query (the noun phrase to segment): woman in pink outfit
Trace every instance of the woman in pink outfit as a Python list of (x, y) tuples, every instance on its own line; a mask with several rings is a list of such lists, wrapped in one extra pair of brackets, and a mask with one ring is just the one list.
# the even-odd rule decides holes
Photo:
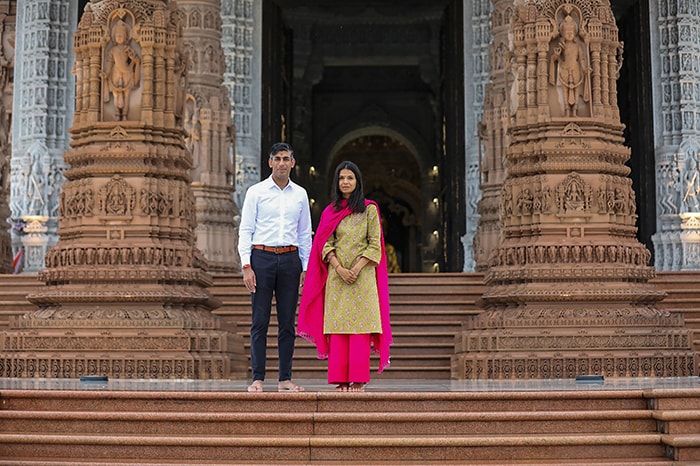
[(299, 311), (298, 334), (316, 345), (319, 359), (328, 358), (328, 383), (337, 385), (337, 391), (363, 391), (370, 378), (370, 355), (372, 351), (379, 354), (379, 374), (389, 365), (389, 350), (392, 340), (390, 321), (387, 265), (379, 209), (375, 202), (364, 198), (361, 173), (353, 162), (343, 161), (335, 170), (330, 204), (324, 209), (314, 239)]

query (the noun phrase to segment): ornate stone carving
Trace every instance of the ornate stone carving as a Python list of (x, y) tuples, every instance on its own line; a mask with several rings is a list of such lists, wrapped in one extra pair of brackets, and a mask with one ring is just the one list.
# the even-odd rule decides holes
[(221, 44), (221, 3), (217, 0), (203, 2), (182, 1), (178, 3), (187, 25), (183, 38), (189, 62), (183, 109), (183, 124), (187, 132), (186, 143), (193, 160), (192, 185), (197, 202), (196, 215), (197, 225), (196, 230), (197, 246), (209, 263), (210, 270), (218, 272), (231, 272), (239, 270), (239, 258), (237, 252), (237, 228), (238, 208), (234, 201), (234, 161), (235, 128), (232, 121), (228, 92), (223, 85), (225, 59)]
[(99, 216), (131, 218), (133, 212), (136, 198), (134, 188), (127, 183), (121, 175), (115, 175), (106, 185), (99, 189), (97, 194), (98, 212)]
[(591, 103), (591, 59), (588, 46), (588, 32), (580, 17), (578, 9), (571, 4), (565, 4), (558, 12), (557, 16), (552, 20), (554, 40), (553, 49), (550, 55), (549, 84), (555, 87), (557, 94), (555, 102), (560, 104), (559, 110), (563, 116), (572, 117), (591, 115), (591, 109), (585, 107)]
[[(490, 71), (491, 77), (490, 81), (484, 77), (483, 108), (477, 130), (479, 145), (480, 190), (481, 194), (477, 209), (479, 216), (474, 239), (474, 270), (485, 271), (498, 243), (501, 232), (501, 219), (511, 218), (513, 208), (513, 194), (509, 188), (503, 184), (506, 171), (503, 161), (503, 149), (510, 137), (508, 131), (514, 97), (511, 92), (513, 81), (512, 54), (508, 45), (508, 36), (510, 32), (510, 18), (512, 14), (512, 2), (504, 0), (494, 1), (490, 17), (492, 39), (490, 45), (488, 59), (484, 58), (486, 43), (478, 43), (478, 53), (484, 64), (482, 76)], [(480, 26), (485, 29), (488, 22), (488, 11), (482, 6), (483, 2), (475, 2)], [(485, 33), (481, 35), (482, 41), (486, 42), (489, 35)], [(491, 64), (487, 69), (486, 64)]]
[[(116, 377), (153, 377), (224, 378), (245, 373), (245, 367), (236, 367), (232, 361), (244, 363), (242, 339), (224, 329), (221, 320), (210, 312), (220, 304), (206, 290), (211, 284), (206, 261), (196, 246), (195, 198), (191, 185), (192, 157), (185, 144), (185, 131), (177, 112), (181, 77), (176, 58), (182, 51), (182, 16), (173, 3), (160, 0), (105, 0), (87, 5), (74, 38), (78, 89), (72, 146), (63, 157), (71, 167), (64, 172), (67, 180), (59, 205), (61, 219), (60, 240), (46, 255), (47, 268), (38, 274), (47, 286), (28, 296), (38, 309), (11, 322), (11, 330), (0, 335), (0, 375), (16, 377), (70, 377), (98, 373)], [(26, 165), (29, 183), (43, 175), (39, 188), (48, 178), (43, 165)], [(112, 55), (115, 67), (122, 59), (121, 77), (113, 69), (96, 67), (93, 63), (109, 63)], [(131, 28), (131, 41), (125, 40), (125, 28)], [(108, 106), (100, 97), (109, 94)]]
[(105, 104), (111, 102), (114, 112), (114, 119), (118, 121), (129, 119), (129, 111), (132, 89), (137, 88), (140, 82), (141, 66), (141, 58), (138, 50), (139, 45), (132, 37), (133, 18), (126, 9), (119, 9), (114, 11), (112, 17), (109, 21), (111, 40), (105, 48), (105, 53), (103, 73), (103, 96)]
[(262, 54), (256, 52), (261, 48), (261, 36), (258, 29), (262, 24), (262, 3), (254, 0), (221, 0), (222, 34), (221, 44), (226, 58), (226, 69), (224, 73), (224, 81), (229, 99), (233, 104), (233, 122), (236, 132), (235, 151), (236, 155), (235, 174), (235, 193), (237, 204), (241, 205), (247, 188), (260, 179), (259, 143), (261, 134), (261, 115), (259, 105), (261, 89), (259, 71), (261, 67)]
[(700, 27), (700, 16), (694, 13), (695, 3), (683, 1), (675, 3), (660, 1), (651, 3), (652, 43), (658, 44), (658, 54), (652, 54), (652, 74), (658, 77), (659, 92), (654, 94), (654, 114), (660, 117), (655, 125), (657, 208), (657, 232), (653, 236), (656, 267), (661, 270), (700, 270), (700, 263), (695, 252), (699, 244), (700, 233), (696, 220), (700, 215), (700, 187), (698, 158), (700, 151), (700, 141), (697, 136), (700, 119), (700, 96), (697, 91), (698, 75), (696, 64), (700, 58), (699, 50), (700, 38), (692, 32)]
[[(492, 48), (496, 64), (509, 54), (513, 94), (502, 94), (512, 99), (513, 118), (508, 123), (509, 140), (504, 137), (503, 124), (487, 119), (484, 145), (494, 153), (493, 163), (501, 156), (507, 173), (501, 187), (500, 212), (501, 240), (492, 254), (486, 274), (486, 291), (482, 297), (483, 313), (468, 322), (458, 339), (453, 364), (453, 378), (556, 378), (595, 373), (610, 376), (675, 376), (696, 374), (698, 370), (689, 331), (683, 328), (682, 316), (658, 311), (654, 305), (665, 295), (647, 282), (654, 276), (649, 251), (636, 240), (636, 206), (627, 165), (630, 151), (624, 145), (616, 98), (616, 81), (621, 48), (609, 3), (603, 0), (583, 1), (548, 0), (541, 2), (526, 2), (515, 9), (510, 34), (503, 34), (501, 47)], [(685, 183), (690, 197), (695, 195), (695, 161), (689, 157), (691, 167), (676, 180), (673, 165), (669, 163), (665, 176), (675, 177), (667, 183)], [(508, 14), (507, 2), (495, 2), (494, 20)], [(503, 72), (495, 74), (493, 83), (502, 83)], [(493, 190), (490, 179), (481, 186)]]
[[(15, 29), (15, 18), (10, 9), (10, 4), (6, 3), (0, 9), (0, 217), (6, 220), (10, 215), (9, 205), (10, 199), (10, 165), (11, 155), (12, 111), (14, 76), (14, 63), (16, 34)], [(13, 269), (12, 264), (13, 260), (11, 237), (6, 228), (1, 228), (0, 233), (0, 273), (11, 273)]]

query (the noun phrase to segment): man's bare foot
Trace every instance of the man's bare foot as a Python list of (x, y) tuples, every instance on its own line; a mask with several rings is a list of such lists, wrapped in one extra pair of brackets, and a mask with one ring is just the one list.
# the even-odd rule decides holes
[(364, 392), (365, 390), (365, 383), (359, 383), (355, 382), (357, 383), (353, 383), (349, 386), (348, 391), (355, 392)]
[(349, 390), (350, 385), (347, 383), (341, 383), (336, 386), (335, 391), (346, 392)]
[(260, 380), (255, 380), (247, 388), (248, 392), (263, 392), (263, 382)]
[(278, 387), (278, 391), (280, 392), (291, 391), (296, 392), (300, 392), (305, 390), (303, 386), (300, 386), (295, 384), (290, 380), (287, 380), (279, 382)]

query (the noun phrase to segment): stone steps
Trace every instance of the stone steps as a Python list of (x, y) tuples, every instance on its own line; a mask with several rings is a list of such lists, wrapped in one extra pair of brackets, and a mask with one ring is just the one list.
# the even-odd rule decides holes
[(24, 435), (39, 434), (47, 432), (88, 432), (92, 434), (129, 434), (157, 435), (167, 431), (169, 435), (228, 436), (267, 435), (304, 435), (355, 436), (382, 435), (388, 431), (395, 435), (489, 435), (522, 434), (533, 432), (559, 435), (566, 433), (628, 433), (630, 429), (654, 432), (656, 425), (651, 412), (618, 410), (607, 412), (572, 411), (471, 413), (453, 412), (381, 412), (375, 413), (341, 412), (319, 413), (308, 412), (294, 413), (249, 413), (233, 412), (211, 413), (179, 412), (132, 412), (54, 411), (22, 411), (0, 412), (0, 418), (7, 433), (18, 432)]
[[(392, 321), (395, 339), (391, 366), (382, 376), (392, 378), (432, 378), (449, 379), (451, 375), (451, 355), (454, 351), (455, 337), (464, 322), (479, 312), (477, 302), (484, 290), (483, 275), (475, 273), (443, 273), (439, 274), (392, 274), (389, 279), (392, 304)], [(695, 347), (700, 348), (700, 290), (697, 286), (700, 272), (659, 272), (652, 282), (670, 294), (659, 304), (660, 308), (675, 312), (685, 312), (686, 327), (695, 329)], [(222, 306), (215, 311), (243, 337), (247, 348), (250, 322), (250, 299), (239, 274), (214, 275), (214, 284), (211, 293), (221, 300)], [(26, 299), (26, 294), (44, 285), (33, 275), (0, 275), (0, 330), (7, 326), (8, 318), (36, 309)], [(295, 378), (316, 378), (325, 376), (325, 361), (317, 361), (311, 346), (299, 338), (295, 355)], [(276, 323), (273, 315), (268, 342), (268, 377), (276, 378)]]
[(658, 434), (600, 434), (586, 437), (542, 434), (492, 437), (442, 436), (438, 438), (421, 438), (391, 435), (350, 437), (344, 436), (326, 436), (322, 438), (297, 437), (251, 436), (232, 437), (184, 435), (75, 435), (19, 435), (1, 434), (8, 457), (30, 448), (36, 457), (57, 460), (61, 458), (72, 459), (77, 451), (81, 457), (96, 459), (126, 458), (131, 461), (141, 461), (149, 456), (161, 460), (180, 461), (184, 464), (204, 464), (211, 458), (255, 459), (273, 464), (287, 464), (291, 461), (333, 461), (339, 458), (352, 458), (353, 465), (386, 458), (403, 461), (442, 460), (463, 462), (470, 464), (500, 456), (508, 458), (521, 454), (525, 443), (543, 457), (606, 459), (623, 459), (632, 456), (645, 460), (660, 459), (661, 449)]
[[(394, 274), (390, 276), (390, 291), (392, 307), (392, 327), (395, 345), (392, 349), (392, 365), (379, 377), (388, 378), (426, 378), (449, 379), (451, 371), (450, 355), (454, 352), (454, 339), (464, 320), (479, 312), (475, 304), (483, 292), (482, 274), (449, 274)], [(222, 300), (223, 306), (216, 312), (223, 317), (236, 322), (239, 334), (248, 338), (250, 325), (250, 301), (239, 275), (216, 276), (213, 293)], [(318, 361), (313, 346), (298, 338), (294, 361), (294, 378), (324, 378), (326, 374), (326, 361)], [(268, 338), (267, 379), (276, 380), (277, 355), (276, 342), (277, 326), (273, 315)], [(249, 341), (245, 342), (247, 353), (249, 350)], [(373, 368), (372, 378), (376, 376), (376, 368)]]
[[(545, 466), (549, 465), (570, 466), (696, 466), (696, 463), (688, 462), (679, 462), (663, 460), (650, 460), (632, 457), (618, 460), (577, 459), (559, 460), (555, 461), (539, 460), (534, 461), (524, 460), (513, 462), (509, 460), (489, 461), (481, 461), (477, 463), (468, 463), (448, 461), (421, 461), (417, 462), (409, 461), (362, 461), (362, 466), (399, 466), (403, 465), (422, 466), (438, 465), (442, 466), (486, 465), (511, 466), (526, 466), (530, 465)], [(39, 461), (19, 459), (8, 461), (0, 460), (0, 465), (21, 466), (64, 466), (69, 465), (92, 466), (115, 466), (119, 465), (140, 466), (161, 466), (192, 465), (192, 462), (172, 462), (168, 461), (146, 462), (121, 461), (117, 459), (108, 462), (80, 461), (71, 460), (66, 462), (60, 461)], [(320, 461), (309, 460), (305, 461), (288, 461), (283, 464), (290, 466), (300, 465), (311, 466), (315, 465), (332, 466), (356, 465), (359, 463), (344, 461)], [(223, 465), (270, 466), (269, 462), (262, 463), (251, 460), (243, 460), (233, 463), (229, 461), (206, 460), (206, 462), (198, 461), (196, 465)]]
[(135, 464), (151, 465), (164, 464), (472, 464), (647, 465), (684, 464), (672, 461), (699, 461), (697, 423), (700, 418), (700, 391), (608, 390), (482, 392), (376, 392), (354, 393), (320, 392), (288, 393), (121, 391), (88, 390), (2, 390), (0, 449), (3, 453), (0, 465)]

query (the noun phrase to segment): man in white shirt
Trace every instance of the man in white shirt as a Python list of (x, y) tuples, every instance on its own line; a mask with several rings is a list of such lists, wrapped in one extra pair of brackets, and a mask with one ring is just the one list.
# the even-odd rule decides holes
[(278, 391), (304, 391), (303, 387), (292, 382), (291, 378), (295, 336), (295, 320), (300, 288), (303, 284), (312, 244), (312, 225), (307, 191), (289, 178), (295, 163), (293, 147), (286, 143), (276, 143), (271, 147), (268, 163), (273, 172), (270, 177), (250, 187), (246, 194), (241, 213), (238, 248), (242, 267), (244, 284), (251, 293), (252, 306), (251, 349), (252, 382), (247, 391), (256, 392), (263, 391), (263, 382), (265, 377), (267, 336), (271, 312), (273, 293), (276, 299), (278, 331), (279, 372)]

